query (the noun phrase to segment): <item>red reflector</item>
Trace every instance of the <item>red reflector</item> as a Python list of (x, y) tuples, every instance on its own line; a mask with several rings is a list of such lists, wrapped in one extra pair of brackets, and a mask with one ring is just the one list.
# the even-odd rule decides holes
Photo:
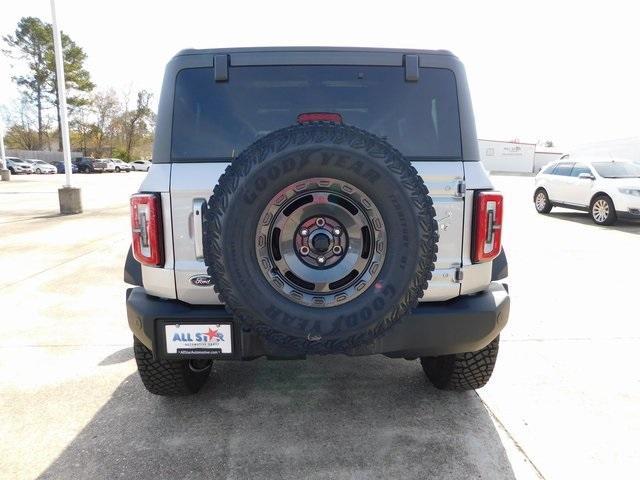
[(337, 123), (338, 124), (342, 124), (342, 118), (340, 114), (336, 113), (326, 113), (319, 112), (315, 113), (302, 113), (297, 116), (297, 122), (300, 124), (311, 122), (321, 121)]
[(491, 260), (498, 256), (501, 250), (501, 238), (503, 214), (503, 197), (501, 193), (492, 191), (482, 191), (476, 193), (474, 209), (474, 226), (472, 259), (474, 263), (486, 262)]
[(135, 194), (130, 198), (131, 214), (132, 238), (132, 243), (134, 258), (142, 264), (152, 266), (160, 266), (164, 264), (162, 217), (161, 205), (159, 195), (155, 194)]

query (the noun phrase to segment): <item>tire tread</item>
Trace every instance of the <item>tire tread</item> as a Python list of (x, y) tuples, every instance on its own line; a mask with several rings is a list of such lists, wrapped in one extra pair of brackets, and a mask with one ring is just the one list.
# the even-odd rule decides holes
[[(227, 310), (244, 325), (255, 329), (259, 334), (273, 343), (291, 349), (308, 353), (335, 353), (351, 349), (370, 342), (384, 334), (389, 328), (401, 320), (404, 315), (418, 304), (431, 279), (437, 257), (438, 227), (433, 201), (422, 178), (411, 164), (399, 151), (377, 136), (353, 126), (338, 125), (328, 122), (311, 122), (306, 124), (288, 127), (266, 136), (252, 144), (234, 160), (220, 177), (209, 200), (205, 217), (203, 247), (207, 270), (213, 281), (214, 290)], [(307, 339), (288, 336), (255, 319), (251, 312), (244, 308), (242, 300), (233, 290), (227, 276), (222, 252), (224, 240), (221, 234), (227, 208), (232, 197), (238, 189), (242, 180), (273, 151), (278, 152), (292, 145), (302, 145), (331, 139), (335, 144), (346, 143), (352, 148), (364, 150), (367, 154), (383, 158), (389, 173), (399, 176), (402, 183), (409, 192), (420, 219), (418, 264), (411, 283), (398, 303), (373, 329), (339, 340), (325, 340), (314, 342)]]
[(489, 380), (493, 372), (497, 359), (499, 348), (499, 336), (488, 345), (479, 351), (433, 357), (421, 357), (422, 367), (426, 375), (436, 388), (447, 390), (460, 391), (473, 390), (483, 387)]
[(195, 372), (189, 369), (188, 361), (182, 360), (173, 361), (161, 359), (154, 359), (153, 354), (144, 344), (134, 337), (134, 355), (137, 365), (139, 374), (143, 384), (148, 391), (153, 394), (163, 396), (178, 396), (187, 395), (195, 393), (200, 389), (207, 379), (210, 371), (199, 372)]

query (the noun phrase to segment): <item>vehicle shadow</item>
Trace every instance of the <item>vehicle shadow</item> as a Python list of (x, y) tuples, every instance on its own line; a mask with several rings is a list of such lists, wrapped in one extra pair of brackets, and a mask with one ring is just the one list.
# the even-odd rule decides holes
[(104, 366), (117, 364), (126, 362), (134, 358), (134, 354), (132, 348), (126, 347), (111, 354), (98, 363), (99, 366)]
[(618, 219), (615, 225), (611, 226), (599, 226), (594, 223), (588, 213), (577, 211), (557, 211), (555, 210), (546, 215), (550, 218), (562, 220), (566, 220), (586, 225), (598, 229), (604, 229), (615, 230), (636, 235), (640, 235), (640, 221), (622, 219)]
[(44, 479), (73, 478), (111, 479), (120, 476), (132, 478), (229, 478), (233, 479), (374, 478), (475, 478), (514, 479), (513, 471), (491, 419), (475, 392), (455, 393), (437, 391), (428, 385), (418, 363), (384, 358), (315, 357), (304, 361), (266, 361), (217, 363), (209, 383), (199, 395), (179, 398), (163, 398), (150, 395), (143, 389), (137, 374), (132, 374), (121, 383), (110, 399), (39, 478)]

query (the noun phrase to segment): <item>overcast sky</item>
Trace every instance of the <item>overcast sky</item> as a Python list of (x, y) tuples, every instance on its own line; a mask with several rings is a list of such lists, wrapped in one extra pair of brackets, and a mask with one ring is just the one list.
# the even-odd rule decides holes
[[(465, 63), (469, 79), (480, 138), (531, 141), (550, 139), (567, 148), (588, 142), (640, 135), (640, 18), (634, 1), (570, 2), (540, 0), (527, 2), (385, 1), (258, 1), (164, 1), (118, 0), (98, 1), (57, 0), (59, 26), (87, 51), (89, 69), (98, 88), (147, 88), (158, 94), (165, 62), (178, 50), (189, 47), (202, 48), (248, 46), (305, 45), (399, 47), (452, 50)], [(0, 28), (2, 35), (12, 33), (21, 16), (36, 16), (50, 22), (49, 0), (1, 1)], [(0, 104), (8, 104), (17, 97), (7, 58), (0, 58)]]

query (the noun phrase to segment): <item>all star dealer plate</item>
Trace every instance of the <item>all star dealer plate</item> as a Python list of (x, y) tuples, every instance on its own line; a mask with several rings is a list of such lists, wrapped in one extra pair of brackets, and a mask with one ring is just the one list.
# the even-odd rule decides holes
[(165, 328), (166, 350), (167, 354), (189, 355), (232, 354), (231, 324), (166, 324)]

